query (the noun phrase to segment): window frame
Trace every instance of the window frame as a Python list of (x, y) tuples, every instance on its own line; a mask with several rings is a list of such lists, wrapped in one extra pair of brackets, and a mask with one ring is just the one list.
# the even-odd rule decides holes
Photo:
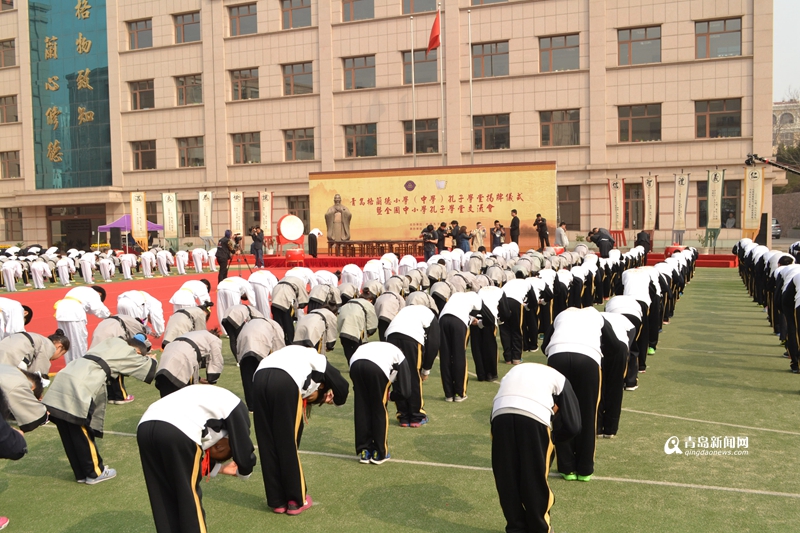
[[(131, 95), (131, 110), (142, 110), (155, 109), (154, 79), (148, 79), (144, 80), (129, 81), (128, 83)], [(152, 103), (152, 107), (142, 107), (142, 96), (147, 93), (151, 93)], [(146, 84), (148, 85), (142, 89), (141, 84)]]
[(430, 9), (416, 10), (414, 9), (415, 0), (402, 0), (402, 15), (410, 15), (418, 13), (428, 13), (433, 12), (437, 10), (436, 0), (416, 0), (417, 2), (424, 3), (429, 1), (433, 2)]
[[(733, 17), (729, 18), (702, 20), (695, 21), (695, 46), (696, 50), (695, 59), (709, 59), (725, 57), (740, 57), (742, 54), (742, 34), (743, 30), (742, 17)], [(713, 35), (723, 35), (729, 33), (739, 33), (739, 48), (737, 54), (711, 56), (711, 40)], [(722, 31), (711, 31), (710, 25), (716, 22), (722, 22), (726, 28)], [(727, 30), (728, 23), (734, 21), (739, 21), (739, 28), (735, 30)], [(700, 47), (699, 45), (701, 37), (704, 37), (705, 55), (700, 56)], [(703, 32), (699, 32), (699, 26), (705, 24), (708, 28)]]
[[(177, 92), (176, 105), (179, 106), (186, 106), (203, 104), (202, 74), (186, 74), (188, 75), (176, 76), (174, 78)], [(194, 92), (192, 88), (199, 88), (199, 92), (200, 100), (195, 102), (188, 102), (187, 95)], [(198, 83), (186, 84), (190, 79)], [(181, 103), (181, 99), (183, 99), (183, 103)], [(180, 84), (182, 80), (183, 85)]]
[[(17, 100), (17, 95), (8, 95), (0, 97), (0, 123), (8, 124), (9, 123), (19, 123), (19, 112)], [(13, 109), (13, 116), (14, 120), (8, 120), (9, 116), (9, 112)], [(11, 103), (6, 102), (6, 99), (13, 99)]]
[(14, 9), (15, 9), (14, 2), (14, 0), (0, 0), (0, 11), (8, 11)]
[[(580, 33), (563, 34), (548, 36), (543, 36), (539, 37), (539, 72), (564, 72), (580, 69)], [(555, 69), (553, 59), (553, 51), (574, 49), (576, 49), (578, 65), (574, 68), (560, 69)], [(553, 46), (553, 41), (560, 38), (564, 38), (564, 46)], [(547, 53), (548, 61), (546, 70), (542, 68), (544, 62), (542, 59), (544, 53)], [(568, 44), (571, 37), (576, 37), (578, 41), (575, 45)], [(544, 40), (549, 40), (549, 46), (544, 46)]]
[[(292, 96), (309, 94), (313, 94), (314, 90), (313, 83), (313, 63), (311, 60), (306, 62), (301, 62), (281, 65), (283, 85), (283, 96)], [(295, 82), (295, 78), (299, 76), (307, 76), (310, 78), (310, 86), (308, 92), (297, 92), (298, 85)], [(302, 67), (303, 71), (301, 72), (294, 72), (295, 67)], [(291, 92), (287, 92), (287, 81), (288, 83), (288, 87)], [(292, 70), (288, 73), (286, 72), (287, 68)]]
[[(311, 9), (311, 0), (280, 0), (282, 28), (284, 30), (309, 27), (313, 25)], [(302, 11), (308, 10), (308, 24), (302, 25), (295, 25), (295, 12)], [(296, 7), (292, 5), (295, 2), (299, 2), (302, 4)]]
[[(156, 140), (154, 139), (149, 140), (131, 141), (131, 148), (133, 156), (133, 171), (152, 170), (157, 170), (157, 155)], [(153, 166), (145, 168), (143, 165), (145, 164), (145, 160), (144, 155), (152, 153), (153, 160), (152, 162)], [(143, 146), (143, 143), (151, 143), (149, 147)]]
[[(374, 13), (374, 0), (342, 0), (342, 22), (351, 22), (361, 20), (371, 20), (375, 18)], [(365, 17), (355, 18), (356, 10), (356, 4), (360, 2), (369, 3), (371, 6), (371, 16)], [(345, 13), (349, 13), (350, 18), (346, 18)]]
[[(475, 115), (473, 118), (473, 132), (472, 139), (474, 151), (493, 151), (497, 150), (510, 149), (510, 113), (500, 113), (502, 114), (484, 115)], [(486, 132), (493, 130), (502, 130), (507, 129), (508, 146), (504, 147), (500, 146), (501, 147), (486, 148), (487, 140)], [(495, 124), (486, 126), (486, 118), (494, 118)], [(481, 147), (477, 147), (476, 143), (478, 132), (480, 132), (481, 140)], [(506, 124), (497, 124), (502, 117), (506, 117)], [(474, 124), (477, 119), (480, 119), (482, 123), (479, 127)], [(491, 137), (494, 138), (498, 135), (493, 132)]]
[[(652, 103), (648, 104), (636, 104), (624, 106), (618, 106), (618, 142), (622, 144), (645, 142), (660, 142), (662, 137), (661, 132), (662, 128), (661, 121), (663, 116), (662, 109), (663, 104), (659, 103)], [(633, 140), (634, 128), (633, 130), (634, 120), (642, 120), (654, 117), (658, 117), (659, 121), (659, 134), (657, 139)], [(633, 117), (633, 108), (641, 106), (645, 106), (645, 115)], [(623, 127), (622, 126), (624, 120), (627, 124), (628, 140), (622, 140)], [(658, 115), (647, 115), (650, 106), (658, 106)], [(628, 109), (628, 116), (622, 117), (622, 109)]]
[[(232, 90), (231, 97), (232, 101), (248, 100), (257, 99), (260, 97), (260, 92), (258, 71), (258, 67), (234, 70), (230, 70), (231, 86)], [(253, 88), (245, 83), (252, 80), (255, 80), (255, 96), (249, 96), (252, 95)], [(243, 77), (241, 73), (250, 73), (251, 77)], [(255, 72), (255, 76), (251, 76), (253, 72)], [(242, 89), (248, 89), (246, 93)], [(247, 93), (248, 97), (242, 97)]]
[[(491, 78), (507, 76), (511, 73), (509, 64), (510, 58), (509, 45), (509, 41), (494, 41), (496, 42), (477, 43), (473, 43), (471, 52), (472, 52), (473, 79)], [(501, 57), (505, 55), (505, 73), (494, 74), (495, 66), (495, 57)], [(497, 51), (486, 53), (486, 47), (495, 47), (496, 50), (499, 45), (505, 45), (505, 52)], [(487, 57), (489, 60), (489, 68), (493, 71), (489, 74), (485, 74)], [(481, 53), (476, 55), (475, 51), (476, 47), (481, 47)], [(480, 60), (479, 64), (480, 68), (476, 68), (476, 62)]]
[[(432, 118), (430, 119), (416, 119), (416, 132), (417, 154), (434, 153), (439, 154), (439, 129), (438, 118)], [(409, 155), (413, 154), (413, 148), (414, 136), (412, 131), (412, 125), (414, 121), (410, 120), (403, 121), (404, 141), (404, 154)], [(424, 149), (426, 144), (433, 144), (434, 151), (429, 151)], [(423, 150), (419, 150), (421, 142), (423, 145)], [(422, 123), (423, 128), (419, 128)], [(422, 138), (419, 133), (423, 134)]]
[[(308, 128), (299, 128), (283, 130), (284, 138), (284, 156), (286, 162), (295, 161), (313, 161), (315, 157), (314, 127)], [(307, 158), (301, 157), (297, 157), (298, 152), (297, 145), (303, 143), (307, 143), (310, 141), (311, 144), (310, 149), (311, 157)], [(302, 131), (303, 138), (296, 136)], [(298, 153), (308, 153), (308, 150), (304, 150)], [(307, 135), (310, 131), (310, 137)]]
[[(204, 136), (194, 136), (190, 137), (176, 138), (176, 143), (178, 150), (178, 168), (196, 168), (205, 167)], [(201, 155), (200, 159), (201, 165), (189, 164), (192, 160), (197, 160), (196, 154), (192, 158), (192, 150), (197, 151), (199, 148)]]
[[(377, 123), (365, 123), (359, 124), (344, 125), (345, 151), (345, 158), (377, 157)], [(358, 149), (359, 144), (364, 142), (370, 138), (374, 138), (375, 154), (370, 154), (360, 155)], [(349, 152), (349, 145), (353, 147)], [(352, 129), (348, 133), (348, 128)]]
[[(735, 223), (734, 227), (729, 229), (741, 229), (741, 197), (743, 181), (739, 179), (725, 179), (723, 183), (723, 192), (720, 199), (721, 207), (721, 229), (727, 229), (725, 225), (728, 212), (733, 212), (735, 216)], [(698, 229), (704, 228), (708, 229), (707, 222), (708, 224), (708, 196), (707, 181), (701, 181), (697, 183), (697, 225)], [(729, 186), (732, 187), (736, 185), (736, 190), (734, 194), (730, 194)], [(730, 206), (729, 202), (733, 202), (735, 206), (732, 208), (725, 205)], [(705, 189), (702, 194), (700, 189)], [(704, 216), (705, 220), (701, 220)]]
[[(20, 150), (10, 150), (12, 151), (0, 152), (0, 179), (4, 180), (21, 178), (21, 169)], [(10, 175), (12, 168), (16, 167), (17, 175)], [(11, 158), (15, 156), (15, 160)], [(14, 167), (14, 163), (16, 163), (15, 167)]]
[[(617, 30), (617, 38), (618, 66), (630, 66), (650, 64), (657, 64), (662, 62), (661, 56), (662, 48), (662, 38), (661, 25), (646, 26), (627, 28), (622, 28)], [(641, 43), (658, 40), (659, 46), (658, 61), (636, 62), (633, 61), (634, 49), (633, 43)], [(642, 39), (633, 39), (632, 35), (634, 31), (638, 31), (643, 29), (646, 36)], [(627, 44), (627, 49), (628, 63), (622, 63), (622, 46)], [(648, 30), (658, 28), (658, 36), (654, 38), (647, 38)], [(628, 39), (623, 39), (621, 35), (624, 32), (628, 32)]]
[[(244, 165), (261, 163), (261, 148), (260, 131), (255, 132), (244, 132), (231, 134), (231, 138), (233, 147), (233, 165)], [(256, 146), (258, 150), (257, 152), (258, 160), (249, 159), (246, 157), (256, 155), (256, 152), (251, 152)], [(240, 161), (237, 163), (237, 156)], [(251, 136), (246, 139), (245, 136)]]
[[(567, 146), (580, 146), (580, 108), (572, 109), (545, 111), (540, 111), (540, 147)], [(558, 125), (565, 125), (571, 123), (576, 130), (574, 137), (576, 142), (567, 144), (554, 144), (553, 140), (557, 138), (555, 130)], [(562, 113), (565, 117), (574, 112), (578, 114), (577, 119), (561, 120), (553, 120), (555, 113)], [(546, 126), (549, 130), (549, 143), (545, 145), (545, 130)], [(550, 120), (546, 120), (545, 115), (550, 115)]]
[[(438, 83), (439, 79), (438, 62), (438, 49), (434, 49), (425, 56), (426, 48), (414, 50), (414, 84), (417, 85), (431, 83)], [(401, 52), (403, 75), (403, 85), (411, 85), (411, 50), (405, 50)], [(434, 66), (435, 79), (432, 81), (419, 81), (420, 68), (430, 67), (431, 62)], [(416, 59), (422, 53), (422, 60)]]
[[(152, 18), (147, 18), (145, 19), (141, 19), (129, 21), (126, 21), (128, 36), (128, 40), (129, 50), (137, 50), (151, 48), (153, 47)], [(145, 34), (149, 32), (150, 38), (150, 42), (149, 46), (139, 46), (140, 34)], [(143, 22), (146, 26), (143, 28), (133, 27), (138, 24)]]
[[(12, 38), (0, 41), (0, 68), (16, 66), (16, 40)], [(6, 46), (9, 44), (10, 42), (10, 46)]]
[[(247, 4), (243, 4), (231, 6), (228, 6), (229, 28), (229, 32), (230, 36), (237, 36), (257, 34), (258, 32), (258, 18), (257, 3), (249, 3)], [(242, 32), (241, 23), (241, 19), (249, 18), (250, 17), (255, 17), (255, 24), (254, 31), (250, 32)], [(241, 14), (240, 10), (247, 7), (248, 11), (246, 14)], [(234, 16), (234, 10), (236, 10), (236, 14)]]
[[(343, 89), (348, 91), (372, 88), (376, 88), (376, 76), (375, 55), (369, 55), (367, 56), (359, 56), (342, 58), (344, 75), (343, 78)], [(372, 85), (365, 87), (355, 87), (357, 78), (357, 72), (361, 70), (367, 71), (371, 69), (372, 75)], [(364, 66), (357, 66), (356, 62), (362, 59), (366, 62)], [(353, 66), (349, 67), (347, 65), (348, 60), (353, 62)], [(349, 88), (347, 87), (348, 81), (348, 77), (352, 86)], [(372, 65), (368, 65), (369, 60), (372, 60)]]
[[(203, 41), (202, 40), (201, 18), (200, 11), (182, 13), (173, 15), (173, 22), (175, 30), (175, 43), (179, 44)], [(185, 33), (186, 35), (186, 27), (196, 24), (198, 29), (198, 38), (193, 40), (186, 40)], [(188, 16), (196, 17), (198, 19), (187, 22), (178, 20)]]
[[(181, 238), (194, 237), (199, 237), (199, 200), (196, 199), (192, 200), (179, 200), (180, 206), (180, 215), (181, 222), (180, 226)], [(186, 231), (187, 227), (191, 230), (187, 233)]]
[(296, 216), (303, 221), (306, 233), (308, 232), (311, 227), (310, 222), (310, 197), (306, 195), (287, 196), (288, 212), (290, 214)]
[[(644, 185), (641, 183), (625, 183), (623, 195), (624, 201), (624, 230), (640, 230), (643, 228), (645, 219), (645, 206)], [(636, 219), (640, 222), (641, 226), (637, 227), (632, 224), (632, 213), (634, 206), (638, 212)], [(639, 196), (635, 197), (630, 196), (628, 191), (639, 191)]]
[[(695, 101), (695, 134), (697, 139), (728, 138), (737, 138), (742, 136), (741, 119), (741, 108), (742, 98), (728, 98), (726, 99), (702, 100)], [(732, 117), (738, 114), (738, 135), (718, 136), (711, 137), (710, 133), (712, 129), (712, 118), (728, 115)], [(713, 102), (722, 102), (723, 106), (723, 111), (712, 111), (711, 109)], [(734, 101), (738, 102), (738, 109), (727, 111), (728, 103)], [(704, 135), (700, 137), (699, 133), (701, 117), (704, 117)], [(706, 110), (700, 113), (697, 108), (701, 104), (706, 104)]]
[[(557, 187), (558, 191), (558, 200), (559, 218), (558, 223), (567, 222), (567, 230), (574, 231), (580, 231), (581, 205), (581, 185), (561, 185)], [(566, 205), (570, 207), (568, 216), (565, 216), (565, 210), (561, 205)], [(564, 194), (565, 198), (562, 198), (562, 191)], [(577, 197), (572, 197), (574, 193)], [(576, 207), (577, 214), (574, 212)], [(577, 217), (577, 222), (574, 221)]]
[(4, 240), (12, 242), (20, 242), (24, 240), (23, 237), (24, 227), (23, 223), (22, 210), (20, 207), (9, 207), (3, 209)]

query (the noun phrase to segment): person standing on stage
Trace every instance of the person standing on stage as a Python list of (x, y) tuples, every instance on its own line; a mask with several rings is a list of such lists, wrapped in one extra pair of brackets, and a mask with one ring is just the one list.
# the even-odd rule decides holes
[(318, 253), (317, 252), (318, 243), (318, 239), (324, 235), (318, 228), (313, 228), (308, 235), (308, 249), (309, 253), (312, 257), (317, 258)]
[(218, 282), (220, 282), (227, 277), (229, 261), (236, 252), (235, 246), (230, 229), (225, 230), (223, 238), (219, 240), (215, 256), (216, 260), (219, 264)]
[(255, 268), (264, 268), (263, 256), (264, 234), (260, 227), (255, 226), (250, 230), (250, 235), (253, 240), (252, 247), (255, 263)]
[(560, 246), (567, 250), (569, 245), (569, 240), (567, 232), (567, 226), (566, 222), (562, 221), (559, 226), (556, 230), (556, 236), (555, 245)]
[(534, 223), (534, 227), (536, 230), (539, 238), (540, 252), (545, 250), (545, 248), (550, 246), (549, 239), (549, 232), (547, 226), (547, 222), (545, 218), (541, 214), (537, 214)]
[(484, 246), (487, 231), (481, 222), (477, 222), (476, 228), (471, 233), (471, 251), (475, 252), (480, 248)]
[(70, 340), (70, 348), (65, 354), (65, 364), (83, 356), (88, 348), (87, 311), (101, 319), (108, 318), (111, 313), (103, 303), (106, 296), (105, 290), (98, 286), (84, 287), (72, 288), (62, 299), (55, 303), (55, 316), (58, 326)]
[(499, 220), (495, 220), (494, 225), (491, 231), (491, 249), (494, 250), (494, 249), (502, 246), (504, 239), (505, 235), (505, 231), (503, 226), (499, 222)]
[(511, 212), (512, 219), (510, 225), (510, 238), (513, 243), (519, 244), (520, 227), (520, 221), (517, 215), (517, 210), (513, 209)]

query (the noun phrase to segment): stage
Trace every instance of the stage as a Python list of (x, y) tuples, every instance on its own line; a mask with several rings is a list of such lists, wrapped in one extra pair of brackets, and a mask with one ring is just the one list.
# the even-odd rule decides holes
[[(305, 254), (302, 266), (314, 270), (322, 268), (327, 269), (340, 269), (348, 264), (354, 264), (362, 268), (370, 259), (380, 259), (380, 257), (340, 257), (324, 254), (318, 254), (317, 259)], [(292, 268), (287, 263), (287, 259), (285, 255), (264, 255), (264, 266), (268, 269)], [(241, 257), (244, 258), (251, 268), (255, 265), (255, 260), (253, 255), (245, 254)], [(237, 259), (233, 259), (231, 265), (237, 265)], [(415, 257), (418, 262), (424, 259), (421, 257)]]

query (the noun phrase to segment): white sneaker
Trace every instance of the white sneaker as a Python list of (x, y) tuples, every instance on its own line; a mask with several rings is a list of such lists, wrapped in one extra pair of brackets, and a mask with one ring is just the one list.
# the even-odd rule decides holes
[(85, 485), (94, 485), (113, 478), (116, 477), (117, 473), (115, 469), (106, 466), (102, 474), (95, 478), (86, 478)]
[(468, 397), (466, 394), (463, 396), (457, 396), (454, 398), (454, 402), (462, 402), (469, 398)]

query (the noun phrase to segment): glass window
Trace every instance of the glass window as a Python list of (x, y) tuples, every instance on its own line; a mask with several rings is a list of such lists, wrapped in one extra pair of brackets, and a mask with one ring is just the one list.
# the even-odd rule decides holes
[(345, 133), (346, 157), (362, 157), (377, 156), (377, 140), (376, 123), (369, 124), (349, 125), (344, 126)]
[(579, 69), (579, 34), (546, 37), (539, 38), (540, 54), (540, 72), (550, 72)]
[(541, 133), (541, 146), (567, 146), (580, 144), (580, 110), (576, 109), (572, 110), (550, 111), (540, 113)]
[[(720, 206), (721, 212), (722, 228), (740, 228), (741, 224), (739, 218), (740, 208), (741, 180), (725, 180), (723, 184), (723, 193)], [(703, 181), (697, 183), (698, 215), (698, 228), (703, 228), (707, 227), (708, 217), (708, 193), (707, 182)]]
[(0, 3), (0, 11), (5, 11), (9, 10), (14, 9), (14, 4), (13, 0), (1, 0)]
[(474, 138), (474, 149), (479, 151), (484, 150), (489, 150), (506, 149), (510, 148), (509, 114), (504, 114), (500, 115), (495, 115), (475, 116), (473, 120)]
[(367, 88), (373, 88), (376, 86), (375, 75), (375, 56), (365, 56), (363, 57), (346, 58), (343, 60), (344, 68), (344, 89), (347, 90)]
[(342, 21), (344, 22), (369, 19), (374, 19), (374, 0), (342, 0)]
[(282, 22), (282, 28), (287, 29), (305, 27), (311, 26), (311, 4), (310, 0), (281, 0)]
[(313, 93), (313, 86), (312, 63), (306, 62), (287, 65), (282, 65), (284, 86), (284, 95), (292, 95), (309, 94)]
[(205, 166), (204, 159), (204, 138), (200, 136), (196, 137), (181, 138), (177, 139), (179, 155), (179, 167), (183, 168), (188, 167), (200, 167)]
[(660, 26), (654, 26), (652, 27), (627, 29), (618, 31), (618, 35), (619, 65), (632, 65), (661, 62), (661, 31)]
[(235, 36), (251, 34), (257, 33), (257, 8), (256, 4), (250, 4), (246, 5), (234, 6), (229, 9), (230, 23), (230, 35)]
[(189, 13), (174, 16), (175, 32), (175, 43), (183, 43), (201, 41), (200, 15), (199, 11), (194, 13)]
[(16, 66), (15, 39), (0, 41), (0, 67)]
[(178, 103), (179, 106), (185, 105), (198, 104), (202, 103), (202, 75), (198, 74), (196, 75), (180, 76), (175, 78), (176, 82)]
[(558, 190), (560, 222), (565, 222), (568, 230), (580, 231), (580, 185), (572, 185), (570, 186), (559, 186)]
[[(416, 153), (438, 153), (438, 119), (416, 119)], [(405, 143), (405, 154), (413, 154), (413, 146), (412, 121), (404, 121)]]
[(153, 46), (152, 32), (152, 19), (145, 19), (147, 20), (133, 21), (127, 23), (129, 39), (129, 49), (131, 50), (149, 48)]
[(131, 82), (129, 83), (131, 94), (131, 110), (154, 109), (154, 79)]
[[(414, 51), (414, 84), (426, 83), (430, 83), (438, 81), (437, 63), (437, 49), (432, 50), (426, 57), (426, 49)], [(403, 84), (412, 84), (411, 75), (411, 51), (403, 52)]]
[(618, 108), (619, 118), (619, 142), (636, 142), (657, 141), (661, 141), (661, 104), (642, 105), (628, 106), (622, 106)]
[(9, 241), (19, 242), (23, 240), (23, 225), (21, 208), (3, 208), (4, 234), (4, 240)]
[(181, 237), (199, 237), (199, 209), (198, 200), (180, 200), (180, 207), (181, 229)]
[(699, 101), (695, 103), (696, 111), (696, 138), (741, 137), (741, 99), (727, 99), (724, 100)]
[(309, 215), (310, 213), (310, 205), (309, 196), (288, 196), (288, 208), (289, 214), (295, 215), (303, 221), (306, 233), (311, 228)]
[(284, 130), (285, 146), (285, 161), (314, 160), (314, 128), (304, 128), (306, 129)]
[(793, 124), (794, 122), (794, 116), (790, 113), (782, 113), (779, 121), (781, 125)]
[(11, 96), (0, 97), (0, 122), (3, 123), (19, 122), (17, 106), (17, 98), (15, 94)]
[(508, 1), (509, 0), (472, 0), (471, 5), (483, 5), (496, 3)]
[(403, 14), (426, 12), (435, 11), (437, 7), (437, 0), (403, 0)]
[(156, 169), (156, 140), (148, 140), (146, 141), (142, 141), (132, 142), (131, 145), (133, 153), (133, 169), (137, 170)]
[[(244, 198), (243, 203), (244, 227), (248, 229), (256, 226), (260, 226), (261, 221), (260, 212), (260, 202), (258, 197), (253, 197), (251, 198)], [(270, 232), (270, 227), (263, 230), (266, 237)]]
[(231, 71), (232, 87), (232, 100), (242, 100), (259, 98), (258, 68), (253, 69), (237, 70)]
[(5, 179), (21, 177), (20, 155), (20, 151), (10, 151), (8, 152), (0, 152), (0, 178)]
[(473, 78), (478, 78), (502, 76), (507, 76), (509, 73), (509, 51), (508, 42), (476, 44), (472, 45), (473, 74)]
[(250, 133), (232, 134), (234, 153), (234, 164), (252, 164), (261, 162), (260, 145), (260, 132), (254, 132)]
[(696, 59), (735, 56), (741, 56), (741, 18), (707, 21), (695, 23), (696, 31)]
[(624, 215), (625, 219), (625, 229), (639, 229), (643, 228), (645, 207), (644, 189), (642, 184), (629, 184), (625, 183), (625, 211)]

